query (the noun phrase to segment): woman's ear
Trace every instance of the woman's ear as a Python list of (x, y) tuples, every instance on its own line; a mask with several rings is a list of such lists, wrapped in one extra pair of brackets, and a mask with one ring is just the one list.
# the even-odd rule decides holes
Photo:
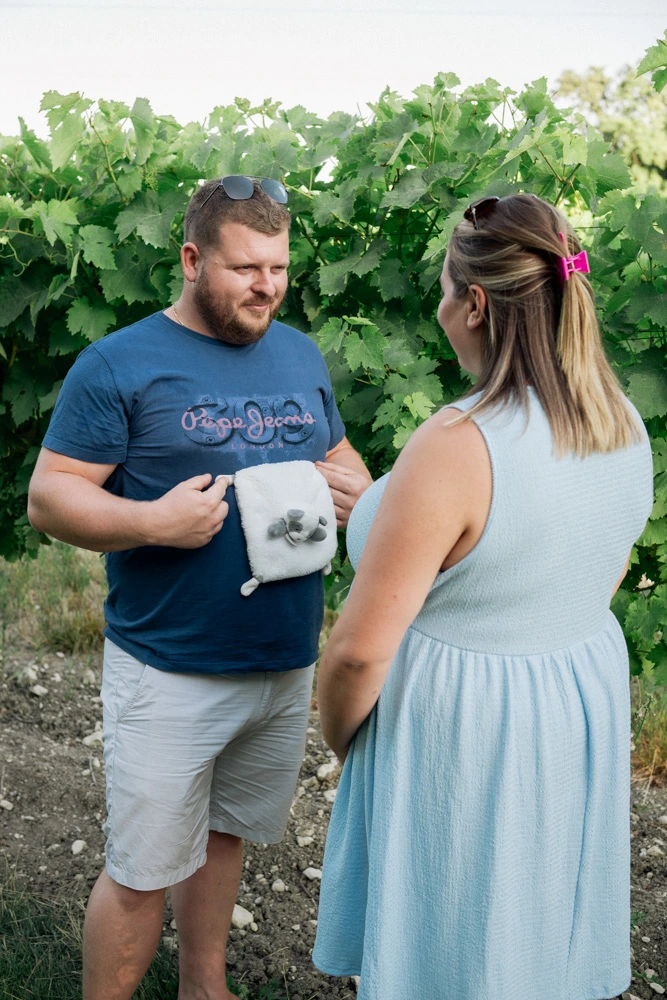
[(470, 297), (469, 309), (467, 319), (467, 327), (472, 330), (476, 329), (485, 323), (486, 315), (487, 296), (484, 290), (480, 285), (469, 285), (468, 293)]

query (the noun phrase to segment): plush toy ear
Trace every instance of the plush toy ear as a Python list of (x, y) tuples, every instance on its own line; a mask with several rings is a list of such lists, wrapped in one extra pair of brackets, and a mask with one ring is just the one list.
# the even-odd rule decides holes
[(319, 518), (319, 523), (322, 525), (327, 526), (328, 522), (326, 518), (320, 515)]
[(298, 519), (303, 517), (305, 513), (302, 509), (291, 509), (287, 511), (287, 516), (290, 518)]
[(277, 538), (286, 534), (287, 530), (287, 526), (284, 519), (277, 519), (270, 524), (268, 530), (268, 536), (271, 538)]
[(324, 541), (327, 537), (327, 533), (325, 529), (324, 529), (320, 524), (310, 536), (309, 541)]

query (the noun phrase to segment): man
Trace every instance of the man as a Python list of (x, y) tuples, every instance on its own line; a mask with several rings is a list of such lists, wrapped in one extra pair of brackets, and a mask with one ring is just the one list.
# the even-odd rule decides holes
[(160, 939), (165, 889), (169, 885), (180, 941), (180, 1000), (231, 1000), (225, 981), (225, 946), (240, 877), (243, 838), (276, 843), (283, 836), (303, 751), (323, 600), (321, 573), (264, 585), (245, 599), (239, 586), (251, 576), (234, 492), (223, 477), (249, 464), (300, 459), (315, 461), (331, 487), (339, 527), (371, 480), (361, 459), (346, 439), (323, 358), (310, 338), (274, 320), (287, 289), (289, 215), (285, 188), (275, 182), (232, 177), (202, 185), (186, 211), (182, 295), (171, 307), (91, 345), (78, 358), (63, 386), (31, 483), (28, 514), (34, 527), (70, 543), (106, 553), (109, 584), (103, 687), (105, 757), (107, 777), (106, 869), (93, 888), (84, 924), (84, 1000), (129, 1000), (148, 966)]

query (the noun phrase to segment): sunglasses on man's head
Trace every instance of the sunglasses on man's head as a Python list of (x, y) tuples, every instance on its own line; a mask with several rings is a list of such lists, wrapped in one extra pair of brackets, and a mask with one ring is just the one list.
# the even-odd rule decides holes
[(488, 196), (468, 205), (464, 213), (464, 219), (472, 223), (476, 231), (479, 229), (478, 221), (487, 217), (491, 214), (500, 198), (496, 196)]
[[(254, 179), (244, 175), (229, 175), (222, 178), (218, 184), (209, 194), (196, 211), (200, 210), (208, 201), (218, 189), (222, 188), (227, 197), (233, 200), (249, 200), (254, 195)], [(288, 192), (282, 183), (274, 179), (264, 178), (259, 181), (261, 189), (273, 200), (280, 204), (286, 204), (288, 200)]]

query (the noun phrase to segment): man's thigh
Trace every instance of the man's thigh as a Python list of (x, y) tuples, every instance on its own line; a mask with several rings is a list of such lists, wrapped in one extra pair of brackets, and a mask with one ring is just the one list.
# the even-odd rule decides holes
[(300, 768), (303, 761), (312, 691), (314, 664), (307, 668), (265, 674), (266, 684), (261, 714), (249, 723), (222, 751), (215, 762), (211, 792), (210, 829), (263, 843), (277, 843), (284, 835)]
[(169, 673), (147, 666), (107, 641), (103, 675), (104, 739), (107, 785), (106, 857), (108, 874), (121, 884), (140, 889), (161, 888), (183, 880), (205, 863), (212, 778), (217, 758), (259, 715), (266, 690), (265, 674), (236, 676)]

